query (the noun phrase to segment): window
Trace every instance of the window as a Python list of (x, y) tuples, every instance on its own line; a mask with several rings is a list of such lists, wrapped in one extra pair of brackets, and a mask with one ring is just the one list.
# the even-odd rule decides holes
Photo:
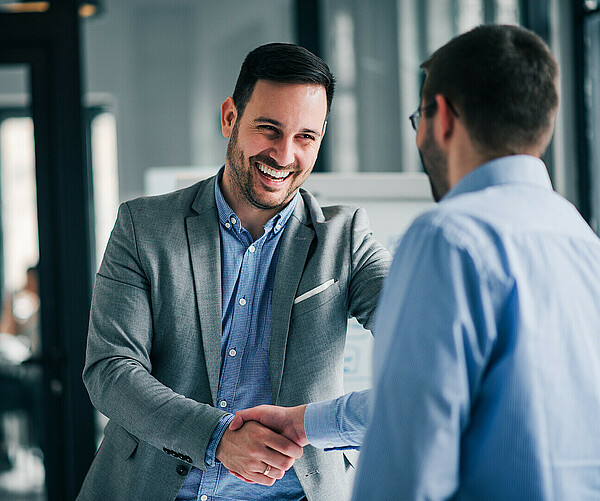
[(116, 124), (115, 117), (112, 113), (102, 110), (93, 116), (90, 124), (91, 140), (91, 159), (93, 178), (94, 213), (95, 219), (96, 265), (99, 266), (115, 220), (118, 206), (118, 180), (116, 132)]
[(497, 22), (519, 24), (520, 1), (516, 0), (411, 0), (395, 2), (380, 0), (368, 2), (337, 0), (323, 0), (324, 56), (337, 78), (338, 85), (328, 126), (329, 158), (327, 163), (331, 171), (421, 171), (414, 133), (406, 117), (417, 107), (422, 76), (418, 66), (424, 59), (454, 36), (483, 23)]

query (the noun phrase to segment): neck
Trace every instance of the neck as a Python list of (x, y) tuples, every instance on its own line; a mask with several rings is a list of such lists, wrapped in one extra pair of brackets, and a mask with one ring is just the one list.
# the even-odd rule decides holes
[(485, 155), (473, 142), (464, 128), (458, 126), (456, 129), (458, 133), (450, 145), (448, 151), (448, 179), (450, 189), (454, 187), (463, 177), (481, 165), (496, 157)]
[(242, 225), (251, 235), (254, 240), (258, 239), (263, 234), (265, 224), (274, 216), (278, 213), (280, 209), (260, 209), (243, 202), (235, 204), (227, 200), (227, 201), (231, 207), (238, 216)]
[(223, 175), (219, 185), (222, 193), (225, 200), (240, 220), (241, 224), (251, 235), (254, 240), (258, 239), (264, 232), (264, 225), (282, 209), (281, 207), (270, 209), (262, 209), (255, 206), (248, 202), (241, 193), (237, 193)]

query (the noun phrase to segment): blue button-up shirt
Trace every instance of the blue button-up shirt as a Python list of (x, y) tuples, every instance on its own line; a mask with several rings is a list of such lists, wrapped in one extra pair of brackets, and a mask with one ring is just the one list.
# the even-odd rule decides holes
[[(222, 176), (222, 169), (215, 184), (215, 195), (220, 225), (221, 243), (222, 311), (221, 371), (217, 402), (218, 407), (231, 413), (258, 405), (272, 403), (270, 372), (270, 336), (272, 296), (279, 251), (279, 243), (287, 222), (294, 210), (298, 195), (280, 212), (266, 223), (262, 236), (255, 241), (225, 200), (219, 186)], [(218, 443), (233, 416), (229, 415), (222, 418), (210, 441), (207, 451), (206, 462), (213, 466), (203, 473), (200, 469), (192, 468), (176, 500), (202, 500), (215, 501), (248, 500), (297, 501), (305, 496), (293, 468), (271, 487), (247, 483), (232, 476), (221, 463), (215, 462), (214, 457)]]
[(354, 449), (359, 450), (364, 441), (366, 430), (371, 418), (372, 410), (372, 389), (348, 393), (336, 399), (308, 404), (305, 410), (304, 419), (304, 428), (307, 439), (312, 446), (326, 450), (335, 450)]
[(377, 312), (374, 355), (375, 380), (374, 415), (363, 445), (354, 496), (356, 500), (585, 500), (600, 500), (600, 241), (570, 203), (553, 191), (543, 162), (531, 156), (514, 156), (494, 160), (466, 175), (442, 200), (435, 209), (418, 218), (400, 242)]

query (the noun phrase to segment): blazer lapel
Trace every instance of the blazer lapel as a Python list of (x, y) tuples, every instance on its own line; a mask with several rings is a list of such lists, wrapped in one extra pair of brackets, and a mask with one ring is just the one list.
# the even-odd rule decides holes
[(292, 307), (301, 276), (304, 269), (309, 248), (315, 234), (314, 230), (306, 222), (306, 211), (304, 201), (300, 195), (293, 215), (288, 221), (282, 239), (274, 285), (271, 316), (270, 365), (272, 392), (272, 401), (276, 406), (281, 384)]
[(202, 183), (192, 207), (199, 214), (185, 218), (194, 279), (196, 300), (198, 309), (205, 361), (214, 405), (215, 407), (219, 383), (221, 356), (221, 335), (222, 331), (221, 316), (221, 270), (220, 237), (218, 217), (214, 194), (214, 186), (215, 178)]

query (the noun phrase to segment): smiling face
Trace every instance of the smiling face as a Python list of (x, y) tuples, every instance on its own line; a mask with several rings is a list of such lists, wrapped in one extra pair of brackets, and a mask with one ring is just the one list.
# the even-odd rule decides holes
[(227, 202), (238, 215), (248, 210), (264, 212), (267, 220), (282, 209), (294, 196), (313, 168), (321, 142), (327, 113), (326, 90), (320, 85), (278, 83), (259, 79), (241, 117), (231, 97), (222, 104), (222, 128), (224, 136), (229, 138), (222, 189)]

